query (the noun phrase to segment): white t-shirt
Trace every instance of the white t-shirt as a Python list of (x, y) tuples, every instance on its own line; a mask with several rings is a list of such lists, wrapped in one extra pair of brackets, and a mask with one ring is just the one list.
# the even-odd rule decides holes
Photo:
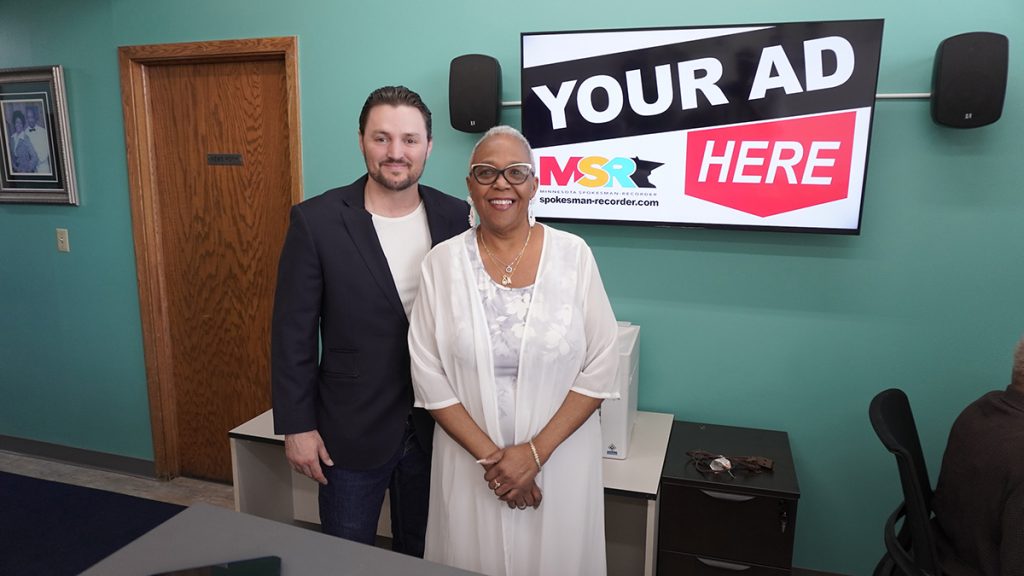
[(371, 213), (373, 223), (386, 258), (407, 316), (409, 316), (419, 287), (420, 275), (420, 266), (424, 257), (431, 248), (431, 239), (424, 206), (421, 201), (416, 209), (406, 215), (398, 217), (387, 217)]

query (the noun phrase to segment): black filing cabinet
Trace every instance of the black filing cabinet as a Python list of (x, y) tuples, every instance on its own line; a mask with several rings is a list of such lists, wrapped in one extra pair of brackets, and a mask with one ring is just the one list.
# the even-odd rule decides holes
[[(688, 422), (674, 421), (662, 476), (660, 503), (657, 564), (659, 576), (708, 575), (734, 574), (740, 571), (747, 576), (790, 574), (799, 494), (798, 483), (787, 434), (783, 432)], [(732, 457), (745, 456), (763, 456), (773, 460), (773, 470), (755, 474), (734, 470), (733, 475), (699, 471), (686, 454), (693, 449)]]

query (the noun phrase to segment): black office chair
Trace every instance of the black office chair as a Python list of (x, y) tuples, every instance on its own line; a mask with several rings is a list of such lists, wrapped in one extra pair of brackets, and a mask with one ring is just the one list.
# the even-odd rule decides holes
[[(871, 424), (884, 446), (895, 455), (904, 497), (903, 501), (889, 517), (884, 526), (884, 541), (887, 552), (879, 562), (874, 572), (875, 576), (901, 574), (916, 576), (941, 576), (943, 572), (937, 553), (931, 525), (933, 491), (931, 487), (914, 418), (906, 394), (898, 389), (888, 389), (876, 395), (870, 403), (869, 412)], [(897, 523), (902, 524), (897, 532)]]

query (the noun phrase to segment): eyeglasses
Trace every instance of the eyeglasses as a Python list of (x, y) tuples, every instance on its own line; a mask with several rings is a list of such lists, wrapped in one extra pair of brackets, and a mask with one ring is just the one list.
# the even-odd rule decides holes
[(497, 179), (499, 175), (503, 176), (508, 183), (512, 185), (518, 185), (523, 183), (532, 175), (533, 171), (532, 165), (528, 163), (517, 163), (508, 165), (503, 170), (491, 165), (479, 163), (470, 166), (470, 174), (480, 185), (489, 185), (494, 183)]

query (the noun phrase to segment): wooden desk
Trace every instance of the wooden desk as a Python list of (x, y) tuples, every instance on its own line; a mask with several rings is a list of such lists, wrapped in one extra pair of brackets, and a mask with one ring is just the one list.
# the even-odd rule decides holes
[(197, 504), (179, 513), (84, 572), (82, 576), (137, 576), (255, 557), (274, 555), (282, 558), (282, 576), (305, 576), (313, 574), (358, 574), (364, 576), (390, 576), (398, 574), (411, 574), (427, 576), (480, 576), (475, 573), (438, 564), (307, 530), (209, 505)]
[[(610, 576), (653, 576), (656, 572), (659, 486), (673, 420), (673, 415), (638, 411), (628, 458), (624, 460), (603, 459), (603, 472), (606, 496), (605, 500), (607, 553)], [(272, 411), (268, 411), (230, 431), (230, 439), (236, 511), (289, 523), (296, 520), (318, 524), (317, 483), (291, 470), (283, 454), (284, 437), (273, 434)], [(386, 507), (382, 512), (378, 532), (385, 535), (391, 534), (388, 524), (389, 513)]]

